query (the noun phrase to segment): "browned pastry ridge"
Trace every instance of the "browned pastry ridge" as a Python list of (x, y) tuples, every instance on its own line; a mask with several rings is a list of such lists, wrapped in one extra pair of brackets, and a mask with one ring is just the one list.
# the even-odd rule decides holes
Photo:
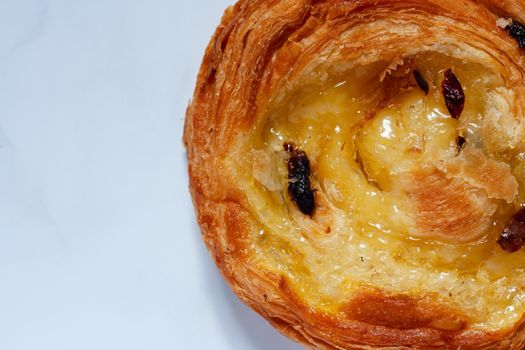
[(512, 0), (242, 0), (227, 9), (205, 53), (193, 98), (186, 113), (184, 140), (187, 150), (191, 191), (202, 236), (216, 264), (238, 297), (285, 335), (314, 349), (525, 349), (525, 248), (525, 215), (520, 209), (525, 202), (525, 126), (523, 122), (525, 50), (525, 2)]

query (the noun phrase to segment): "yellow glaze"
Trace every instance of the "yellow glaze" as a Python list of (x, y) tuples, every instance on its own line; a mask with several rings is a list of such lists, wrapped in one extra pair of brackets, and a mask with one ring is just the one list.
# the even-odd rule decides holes
[[(403, 61), (393, 67), (390, 62), (356, 68), (289, 94), (286, 104), (269, 110), (249, 141), (252, 151), (242, 157), (228, 160), (227, 165), (249, 171), (239, 171), (240, 181), (257, 221), (266, 225), (255, 232), (251, 252), (254, 260), (266, 268), (287, 275), (294, 288), (308, 303), (328, 312), (334, 312), (362, 286), (377, 286), (391, 293), (435, 294), (443, 304), (460, 305), (473, 328), (498, 329), (514, 324), (525, 311), (525, 250), (507, 254), (496, 243), (499, 233), (511, 215), (525, 200), (525, 157), (523, 153), (506, 150), (504, 146), (494, 147), (498, 140), (491, 136), (491, 124), (485, 122), (502, 83), (501, 77), (482, 67), (443, 56), (423, 54)], [(426, 237), (415, 221), (416, 208), (405, 187), (410, 185), (409, 172), (428, 164), (438, 164), (458, 157), (457, 137), (461, 135), (466, 139), (465, 148), (478, 149), (488, 158), (509, 164), (519, 184), (519, 194), (509, 203), (500, 199), (492, 200), (495, 207), (490, 228), (475, 239), (465, 242), (439, 237)], [(312, 187), (316, 189), (316, 211), (311, 219), (298, 211), (287, 192), (286, 154), (282, 146), (288, 140), (307, 153), (312, 166)], [(446, 108), (441, 91), (443, 72), (450, 67), (458, 78), (466, 94), (466, 104), (459, 120), (451, 118)], [(415, 83), (411, 73), (416, 68), (431, 86), (427, 96)]]

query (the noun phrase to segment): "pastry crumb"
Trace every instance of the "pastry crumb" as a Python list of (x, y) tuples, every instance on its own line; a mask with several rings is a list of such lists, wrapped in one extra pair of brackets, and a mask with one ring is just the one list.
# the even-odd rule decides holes
[(501, 17), (496, 20), (496, 24), (499, 28), (504, 29), (506, 29), (506, 27), (512, 24), (512, 19), (508, 18), (505, 18)]

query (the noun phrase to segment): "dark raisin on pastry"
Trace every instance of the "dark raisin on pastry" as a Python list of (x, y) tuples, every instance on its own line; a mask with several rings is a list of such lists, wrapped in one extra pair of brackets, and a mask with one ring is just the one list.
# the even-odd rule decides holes
[(444, 74), (445, 78), (442, 82), (442, 92), (445, 100), (446, 106), (449, 112), (454, 119), (458, 119), (463, 109), (465, 101), (465, 96), (461, 85), (459, 81), (451, 69), (447, 69)]
[(429, 90), (429, 86), (425, 79), (424, 78), (418, 70), (414, 70), (413, 73), (413, 75), (418, 85), (423, 92), (427, 95), (428, 95)]
[(514, 20), (512, 20), (511, 24), (505, 27), (505, 29), (509, 34), (510, 36), (516, 40), (520, 48), (525, 48), (525, 25), (524, 25), (518, 21)]
[(459, 135), (456, 139), (457, 149), (457, 153), (460, 153), (464, 146), (465, 146), (466, 140), (463, 136)]
[(314, 190), (311, 189), (309, 175), (310, 177), (310, 162), (305, 152), (297, 149), (293, 144), (288, 142), (284, 144), (284, 148), (290, 155), (287, 163), (288, 171), (288, 191), (290, 198), (294, 201), (301, 212), (306, 215), (312, 216), (315, 208), (315, 203)]
[(519, 250), (525, 243), (525, 208), (523, 208), (514, 214), (509, 223), (503, 230), (500, 235), (498, 242), (502, 249), (508, 252), (515, 252)]

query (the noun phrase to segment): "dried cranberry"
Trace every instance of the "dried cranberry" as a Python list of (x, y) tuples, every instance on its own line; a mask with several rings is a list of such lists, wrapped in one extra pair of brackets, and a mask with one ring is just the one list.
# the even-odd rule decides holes
[(413, 75), (418, 85), (422, 91), (426, 94), (428, 94), (429, 90), (429, 85), (418, 70), (414, 70), (413, 73)]
[(525, 207), (516, 212), (513, 216), (509, 223), (503, 230), (497, 242), (502, 248), (504, 250), (508, 252), (515, 252), (519, 250), (525, 243)]
[(458, 119), (460, 115), (463, 110), (465, 101), (465, 96), (461, 85), (459, 81), (452, 71), (449, 69), (444, 73), (445, 77), (442, 83), (442, 91), (448, 111), (454, 119)]
[(309, 175), (310, 177), (310, 162), (305, 152), (301, 150), (296, 149), (292, 144), (287, 142), (283, 145), (285, 150), (290, 153), (290, 157), (288, 160), (288, 192), (292, 200), (294, 201), (301, 212), (306, 215), (312, 216), (315, 208), (315, 203), (314, 190), (311, 189)]

